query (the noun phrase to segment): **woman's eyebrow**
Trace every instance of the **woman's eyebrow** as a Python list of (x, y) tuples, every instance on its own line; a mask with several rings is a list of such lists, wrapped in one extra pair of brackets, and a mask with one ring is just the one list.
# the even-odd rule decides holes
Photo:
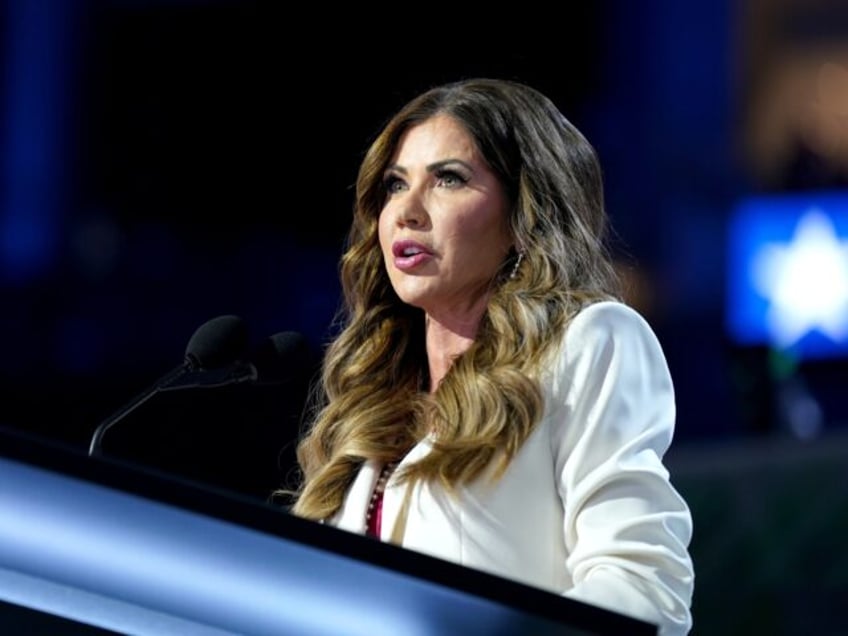
[(474, 169), (470, 164), (463, 160), (454, 158), (448, 158), (450, 159), (441, 160), (427, 165), (426, 168), (429, 172), (433, 172), (451, 164), (459, 164), (469, 171), (473, 173)]
[[(435, 172), (451, 164), (458, 164), (462, 166), (470, 172), (474, 173), (474, 169), (470, 164), (463, 160), (454, 158), (449, 158), (428, 164), (425, 168), (429, 172)], [(398, 164), (392, 164), (387, 166), (384, 173), (396, 172), (404, 174), (408, 174), (408, 169)]]

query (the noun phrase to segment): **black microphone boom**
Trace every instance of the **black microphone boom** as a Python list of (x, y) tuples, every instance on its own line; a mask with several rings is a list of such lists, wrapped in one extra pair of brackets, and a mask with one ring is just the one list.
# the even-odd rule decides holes
[(288, 382), (302, 373), (307, 368), (310, 352), (307, 342), (303, 335), (297, 332), (289, 331), (277, 333), (265, 339), (252, 351), (248, 359), (237, 359), (230, 364), (219, 368), (203, 369), (182, 376), (161, 389), (162, 392), (190, 388), (215, 388), (248, 382), (258, 385), (276, 385)]
[[(197, 329), (188, 342), (183, 363), (162, 377), (158, 381), (100, 424), (94, 432), (89, 446), (89, 456), (100, 454), (103, 437), (107, 430), (159, 392), (172, 389), (198, 385), (185, 380), (199, 373), (224, 372), (220, 382), (226, 385), (233, 382), (226, 378), (234, 373), (234, 367), (228, 366), (239, 360), (247, 348), (248, 338), (247, 329), (244, 322), (240, 317), (232, 315), (224, 315), (209, 320)], [(250, 369), (245, 379), (250, 379)], [(206, 387), (214, 384), (204, 383)]]

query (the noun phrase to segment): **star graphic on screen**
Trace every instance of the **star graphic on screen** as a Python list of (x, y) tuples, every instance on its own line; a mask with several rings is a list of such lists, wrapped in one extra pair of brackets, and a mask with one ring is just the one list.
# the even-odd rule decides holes
[(818, 330), (836, 342), (848, 336), (848, 240), (840, 240), (829, 217), (814, 207), (802, 216), (789, 243), (767, 243), (761, 248), (754, 261), (754, 281), (758, 291), (771, 302), (766, 318), (775, 344), (781, 347), (790, 347), (811, 330)]

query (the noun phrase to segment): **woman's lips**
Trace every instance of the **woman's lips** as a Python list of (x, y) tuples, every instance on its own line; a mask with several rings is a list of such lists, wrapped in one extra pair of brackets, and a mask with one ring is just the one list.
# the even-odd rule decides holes
[(432, 255), (427, 253), (419, 253), (412, 256), (395, 257), (394, 262), (396, 268), (402, 271), (410, 271), (416, 268), (432, 258)]
[(423, 245), (415, 241), (409, 240), (396, 241), (392, 246), (392, 251), (394, 258), (394, 264), (400, 271), (409, 271), (414, 269), (433, 258), (432, 252)]

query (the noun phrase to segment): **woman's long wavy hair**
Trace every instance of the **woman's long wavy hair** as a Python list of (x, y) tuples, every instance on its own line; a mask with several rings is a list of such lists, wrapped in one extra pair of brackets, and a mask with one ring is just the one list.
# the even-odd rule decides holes
[[(566, 324), (582, 306), (602, 298), (619, 298), (616, 273), (605, 245), (607, 227), (601, 171), (595, 150), (545, 95), (530, 87), (507, 80), (469, 79), (434, 88), (407, 103), (386, 125), (366, 153), (358, 173), (353, 220), (340, 266), (344, 305), (339, 312), (339, 335), (327, 348), (311, 414), (312, 423), (296, 449), (302, 475), (292, 512), (310, 519), (326, 519), (337, 512), (359, 467), (365, 460), (396, 461), (428, 434), (434, 442), (432, 451), (398, 475), (400, 479), (439, 480), (448, 490), (479, 477), (490, 465), (503, 470), (543, 415), (544, 404), (538, 376), (546, 354), (559, 343)], [(447, 114), (464, 126), (505, 188), (511, 204), (509, 223), (515, 246), (492, 283), (491, 297), (472, 346), (455, 360), (433, 395), (423, 391), (427, 372), (423, 310), (402, 303), (389, 282), (378, 239), (378, 218), (385, 202), (384, 174), (404, 131), (438, 114)], [(519, 252), (524, 256), (511, 276)]]

